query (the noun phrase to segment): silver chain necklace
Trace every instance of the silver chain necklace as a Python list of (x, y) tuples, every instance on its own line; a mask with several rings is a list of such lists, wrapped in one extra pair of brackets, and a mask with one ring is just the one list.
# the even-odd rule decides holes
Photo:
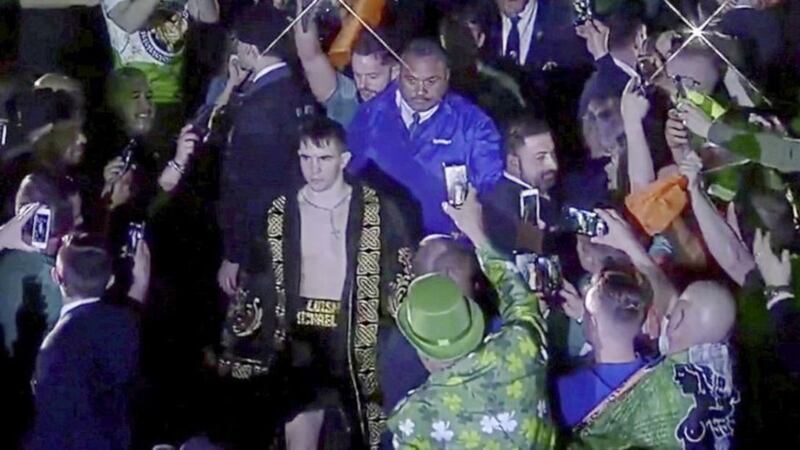
[(342, 206), (346, 201), (350, 199), (352, 195), (352, 191), (348, 193), (332, 207), (325, 207), (317, 204), (310, 200), (303, 189), (300, 192), (302, 199), (313, 208), (328, 212), (329, 214), (329, 218), (333, 236), (337, 239), (340, 239), (342, 234), (342, 230), (337, 229), (335, 223), (334, 214), (335, 210)]

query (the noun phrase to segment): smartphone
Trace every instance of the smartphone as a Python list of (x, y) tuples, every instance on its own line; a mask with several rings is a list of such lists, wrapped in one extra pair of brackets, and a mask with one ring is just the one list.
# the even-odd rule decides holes
[(121, 156), (123, 164), (122, 175), (130, 170), (134, 163), (134, 150), (137, 145), (137, 141), (135, 139), (131, 139), (122, 151)]
[(459, 207), (465, 202), (468, 192), (468, 184), (467, 169), (465, 165), (448, 165), (443, 163), (446, 186), (448, 199), (448, 203), (454, 207)]
[(539, 190), (534, 188), (522, 191), (519, 198), (520, 213), (520, 217), (523, 223), (532, 223), (538, 226), (538, 224), (541, 220), (540, 209), (540, 197)]
[(8, 129), (9, 121), (6, 119), (0, 119), (0, 148), (5, 147), (7, 143), (8, 133)]
[(51, 224), (52, 214), (50, 209), (45, 206), (41, 206), (35, 213), (32, 220), (31, 239), (31, 246), (37, 249), (42, 250), (46, 249), (49, 241), (51, 230)]
[(594, 9), (593, 0), (574, 0), (572, 1), (575, 14), (575, 18), (573, 24), (576, 26), (582, 25), (593, 18), (593, 11)]
[(679, 101), (687, 98), (687, 90), (685, 84), (684, 78), (680, 75), (672, 76), (672, 80), (675, 86), (676, 90), (676, 99), (675, 103), (677, 104)]
[(193, 128), (193, 132), (196, 133), (202, 143), (206, 143), (211, 135), (211, 127), (210, 125), (211, 117), (214, 111), (214, 105), (202, 105), (196, 112), (193, 118), (189, 122)]
[(554, 295), (561, 289), (562, 281), (562, 274), (559, 256), (542, 256), (531, 253), (523, 253), (515, 255), (515, 263), (523, 278), (533, 292), (541, 293), (547, 296)]
[(142, 222), (131, 222), (128, 228), (126, 245), (123, 253), (128, 257), (133, 258), (136, 254), (139, 245), (144, 236), (144, 230), (145, 224)]
[(601, 236), (607, 234), (608, 230), (607, 224), (594, 212), (584, 210), (572, 207), (567, 207), (565, 211), (565, 218), (567, 225), (567, 229), (579, 234), (585, 235), (590, 237)]

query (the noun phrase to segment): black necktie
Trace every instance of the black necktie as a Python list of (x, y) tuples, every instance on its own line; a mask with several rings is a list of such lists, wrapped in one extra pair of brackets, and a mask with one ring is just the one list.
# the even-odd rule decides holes
[(413, 135), (418, 127), (419, 127), (421, 118), (419, 113), (415, 112), (412, 116), (412, 122), (409, 127), (409, 132), (412, 136)]
[(520, 63), (520, 37), (518, 25), (520, 21), (520, 17), (516, 16), (511, 18), (510, 17), (511, 27), (507, 38), (506, 51), (506, 57), (513, 59), (516, 62)]

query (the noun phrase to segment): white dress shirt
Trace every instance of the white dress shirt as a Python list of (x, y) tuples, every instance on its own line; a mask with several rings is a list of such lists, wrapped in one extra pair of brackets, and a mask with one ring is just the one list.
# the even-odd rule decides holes
[(639, 75), (635, 69), (623, 61), (617, 58), (612, 55), (612, 58), (614, 62), (618, 67), (632, 78), (634, 79), (638, 79)]
[(61, 309), (59, 318), (63, 318), (67, 313), (81, 306), (98, 302), (102, 299), (98, 298), (90, 298), (71, 302), (63, 305)]
[(503, 176), (510, 181), (526, 189), (534, 189), (534, 187), (529, 184), (521, 179), (513, 175), (506, 171), (504, 171)]
[[(529, 0), (526, 6), (519, 14), (520, 20), (517, 26), (520, 36), (520, 53), (518, 63), (524, 66), (531, 46), (535, 25), (536, 17), (538, 9), (538, 0)], [(507, 44), (512, 25), (511, 19), (501, 13), (502, 19), (502, 56), (506, 55)]]
[(252, 83), (254, 83), (261, 78), (274, 71), (283, 67), (287, 66), (287, 62), (279, 62), (266, 67), (257, 73), (255, 75), (252, 80)]
[(398, 89), (396, 96), (396, 102), (400, 110), (401, 116), (406, 128), (410, 128), (414, 121), (413, 114), (419, 114), (420, 118), (419, 124), (423, 123), (432, 117), (439, 108), (440, 105), (438, 104), (427, 110), (422, 112), (418, 112), (412, 109), (405, 100)]

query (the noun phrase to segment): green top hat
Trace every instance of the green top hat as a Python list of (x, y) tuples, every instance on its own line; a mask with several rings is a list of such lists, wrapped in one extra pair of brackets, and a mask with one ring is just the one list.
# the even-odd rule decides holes
[(452, 280), (440, 274), (430, 274), (418, 278), (411, 283), (406, 299), (400, 306), (397, 315), (398, 326), (403, 334), (420, 353), (432, 359), (442, 361), (455, 359), (464, 356), (477, 348), (483, 338), (485, 323), (483, 314), (476, 302), (466, 297)]

